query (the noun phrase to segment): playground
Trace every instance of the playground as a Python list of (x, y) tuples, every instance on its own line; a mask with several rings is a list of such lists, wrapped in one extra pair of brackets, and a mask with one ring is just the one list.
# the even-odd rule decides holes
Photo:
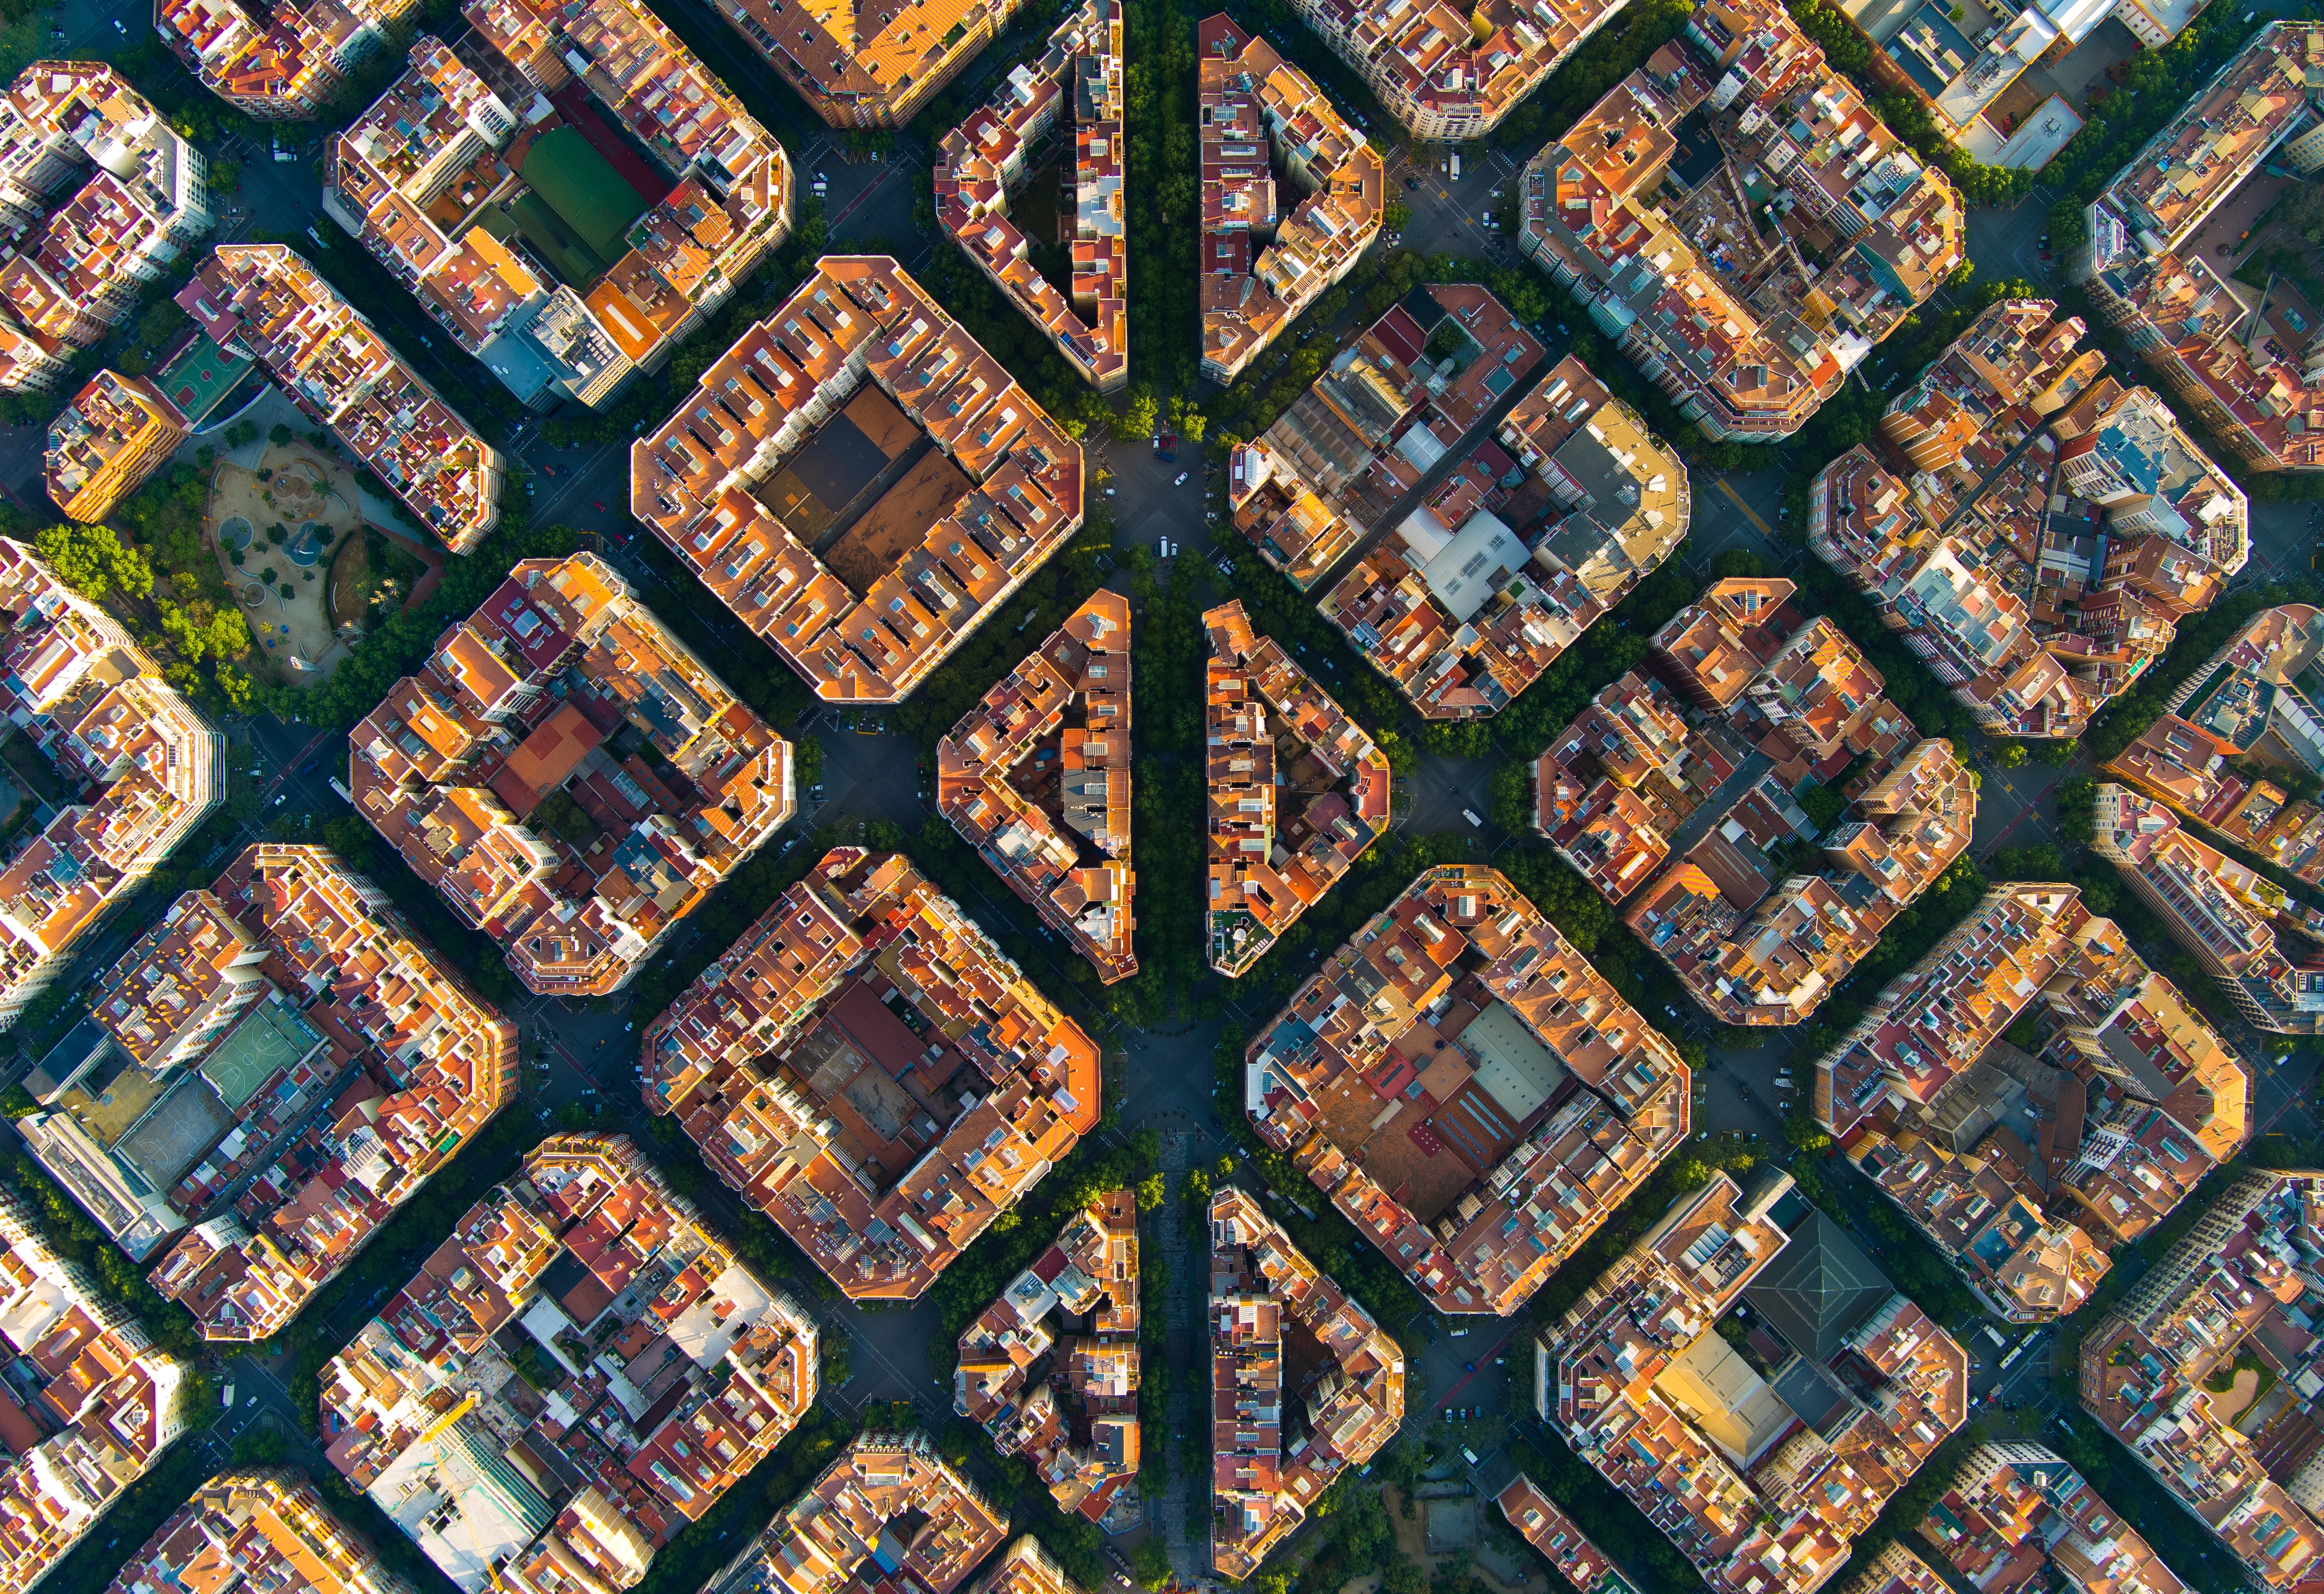
[(335, 555), (363, 530), (362, 501), (353, 471), (344, 461), (300, 439), (282, 445), (263, 439), (234, 450), (215, 466), (206, 519), (223, 573), (274, 677), (296, 685), (310, 685), (325, 678), (347, 649), (330, 611), (328, 574)]

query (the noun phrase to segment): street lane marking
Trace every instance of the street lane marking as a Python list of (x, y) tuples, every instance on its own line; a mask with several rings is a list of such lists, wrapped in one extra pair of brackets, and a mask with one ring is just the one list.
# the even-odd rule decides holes
[(1722, 474), (1716, 477), (1718, 487), (1760, 532), (1771, 540), (1775, 540), (1775, 533), (1738, 494)]

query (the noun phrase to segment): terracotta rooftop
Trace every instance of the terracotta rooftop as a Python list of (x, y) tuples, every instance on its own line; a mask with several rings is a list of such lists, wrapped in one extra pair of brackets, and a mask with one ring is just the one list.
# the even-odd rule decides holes
[[(1763, 441), (1790, 436), (1965, 258), (1964, 209), (1950, 182), (1899, 141), (1781, 7), (1769, 0), (1710, 0), (1690, 17), (1683, 39), (1668, 43), (1527, 165), (1518, 190), (1521, 246), (1577, 300), (1710, 438)], [(1752, 216), (1772, 199), (1775, 172), (1789, 199), (1771, 239)], [(1810, 266), (1802, 243), (1829, 264)], [(1674, 202), (1655, 199), (1668, 183)]]
[[(890, 257), (828, 255), (794, 293), (711, 366), (662, 427), (632, 445), (631, 509), (759, 636), (830, 702), (895, 702), (908, 692), (1082, 524), (1084, 471), (1081, 447)], [(872, 389), (954, 468), (950, 487), (891, 506), (889, 496), (913, 488), (910, 474), (847, 524), (840, 546), (852, 551), (845, 579), (807, 548), (830, 516), (852, 506), (824, 505), (804, 485), (788, 487), (794, 460), (826, 445), (821, 435)], [(915, 440), (855, 495), (859, 503), (914, 459)]]
[(1245, 1107), (1260, 1135), (1291, 1160), (1441, 1312), (1512, 1314), (1688, 1136), (1690, 1071), (1674, 1050), (1502, 875), (1483, 867), (1431, 867), (1334, 953), (1246, 1050)]
[(776, 1222), (852, 1299), (918, 1299), (958, 1254), (1099, 1124), (1102, 1107), (1097, 1046), (905, 857), (844, 847), (828, 854), (641, 1033), (646, 1106), (675, 1115), (722, 1179)]
[(357, 810), (463, 920), (500, 941), (511, 968), (536, 994), (604, 995), (622, 987), (684, 918), (780, 828), (794, 811), (792, 750), (643, 606), (609, 564), (587, 552), (519, 561), (483, 607), (443, 633), (420, 675), (403, 679), (351, 734), (350, 783)]
[[(760, 1278), (622, 1135), (554, 1135), (529, 1153), (517, 1177), (469, 1209), (440, 1246), (322, 1371), (322, 1440), (329, 1461), (401, 1525), (463, 1593), (566, 1594), (579, 1570), (612, 1589), (637, 1583), (662, 1545), (704, 1515), (790, 1432), (816, 1399), (818, 1326), (801, 1307)], [(414, 1515), (414, 1501), (458, 1499), (466, 1533)], [(514, 1476), (497, 1479), (476, 1458), (503, 1459)]]
[(1405, 1363), (1399, 1345), (1329, 1276), (1320, 1272), (1249, 1193), (1231, 1187), (1214, 1191), (1210, 1205), (1211, 1254), (1209, 1266), (1211, 1490), (1216, 1519), (1212, 1543), (1213, 1566), (1221, 1575), (1241, 1581), (1305, 1519), (1308, 1510), (1347, 1467), (1362, 1468), (1395, 1433), (1404, 1417)]
[(1135, 876), (1130, 867), (1131, 746), (1130, 610), (1123, 595), (1101, 589), (971, 709), (937, 746), (937, 809), (997, 874), (1089, 960), (1107, 985), (1137, 973), (1133, 946)]
[[(1386, 828), (1391, 801), (1388, 761), (1366, 732), (1272, 639), (1255, 638), (1239, 599), (1204, 613), (1212, 647), (1206, 688), (1210, 962), (1230, 977), (1245, 971), (1293, 922), (1337, 882)], [(1281, 817), (1277, 803), (1286, 793), (1307, 797), (1296, 817)]]

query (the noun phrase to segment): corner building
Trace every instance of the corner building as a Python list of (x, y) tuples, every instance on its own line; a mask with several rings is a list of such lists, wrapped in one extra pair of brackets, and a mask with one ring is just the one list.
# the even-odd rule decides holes
[(195, 708), (165, 683), (161, 670), (110, 613), (69, 588), (23, 543), (0, 538), (0, 712), (51, 764), (70, 796), (39, 830), (28, 829), (0, 867), (0, 1029), (6, 1027), (61, 971), (75, 942), (102, 923), (223, 799), (225, 741)]
[(1688, 1135), (1691, 1073), (1676, 1052), (1499, 872), (1473, 866), (1439, 866), (1425, 872), (1327, 960), (1246, 1051), (1245, 1109), (1261, 1138), (1284, 1154), (1440, 1312), (1512, 1315)]
[[(1519, 187), (1520, 245), (1706, 435), (1717, 440), (1770, 441), (1791, 436), (1966, 257), (1965, 218), (1959, 195), (1942, 172), (1924, 168), (1774, 0), (1706, 0), (1689, 18), (1683, 37), (1665, 46), (1526, 166)], [(1763, 235), (1758, 219), (1772, 204), (1776, 239)]]
[[(1840, 1229), (1796, 1197), (1788, 1174), (1770, 1170), (1747, 1193), (1723, 1172), (1677, 1202), (1535, 1345), (1537, 1413), (1685, 1555), (1715, 1594), (1810, 1594), (1833, 1578), (1888, 1501), (1968, 1416), (1969, 1352), (1889, 1284)], [(1748, 1294), (1752, 1320), (1739, 1348), (1712, 1327)]]
[(0, 1469), (0, 1591), (22, 1594), (42, 1582), (190, 1424), (195, 1387), (182, 1361), (155, 1347), (145, 1324), (107, 1296), (81, 1264), (54, 1255), (42, 1237), (32, 1206), (12, 1193), (0, 1192), (0, 1334), (12, 1356), (8, 1394), (0, 1403), (0, 1437), (11, 1455)]
[(127, 1561), (105, 1594), (154, 1594), (159, 1589), (300, 1589), (309, 1594), (418, 1594), (412, 1583), (387, 1567), (369, 1542), (348, 1528), (332, 1513), (306, 1476), (290, 1468), (230, 1470), (210, 1479)]
[(2212, 228), (2213, 218), (2255, 182), (2324, 172), (2324, 134), (2318, 131), (2319, 70), (2324, 68), (2324, 25), (2270, 22), (2122, 168), (2085, 209), (2089, 237), (2070, 257), (2068, 279), (2085, 286), (2099, 320), (2115, 328), (2239, 461), (2255, 471), (2324, 469), (2324, 338), (2318, 335), (2319, 312), (2292, 282), (2272, 281), (2258, 297), (2228, 277), (2219, 249), (2239, 246), (2233, 220)]
[(183, 257), (212, 227), (208, 159), (110, 66), (86, 60), (44, 60), (26, 68), (0, 97), (0, 216), (11, 236), (0, 256), (0, 391), (44, 393), (55, 388), (75, 355), (97, 347), (135, 310), (147, 285), (177, 273)]

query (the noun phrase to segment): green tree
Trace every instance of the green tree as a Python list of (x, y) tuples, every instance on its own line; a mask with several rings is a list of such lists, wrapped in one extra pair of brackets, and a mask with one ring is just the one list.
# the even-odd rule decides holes
[(1157, 1171), (1140, 1181), (1136, 1188), (1137, 1205), (1141, 1212), (1148, 1212), (1159, 1209), (1165, 1199), (1166, 1188), (1165, 1175)]
[(1128, 402), (1120, 416), (1113, 422), (1112, 430), (1117, 440), (1127, 442), (1154, 434), (1160, 407), (1151, 388), (1140, 385), (1132, 389)]
[(154, 574), (142, 553), (134, 547), (124, 545), (112, 529), (102, 525), (68, 524), (43, 528), (34, 536), (36, 549), (60, 579), (88, 598), (100, 600), (117, 589), (133, 599), (143, 599), (152, 595)]
[(1140, 1586), (1149, 1590), (1158, 1589), (1171, 1579), (1172, 1573), (1166, 1549), (1157, 1539), (1149, 1536), (1131, 1552), (1131, 1561), (1134, 1573)]
[(269, 440), (275, 446), (288, 446), (293, 440), (294, 435), (291, 428), (286, 424), (278, 422), (269, 432)]

